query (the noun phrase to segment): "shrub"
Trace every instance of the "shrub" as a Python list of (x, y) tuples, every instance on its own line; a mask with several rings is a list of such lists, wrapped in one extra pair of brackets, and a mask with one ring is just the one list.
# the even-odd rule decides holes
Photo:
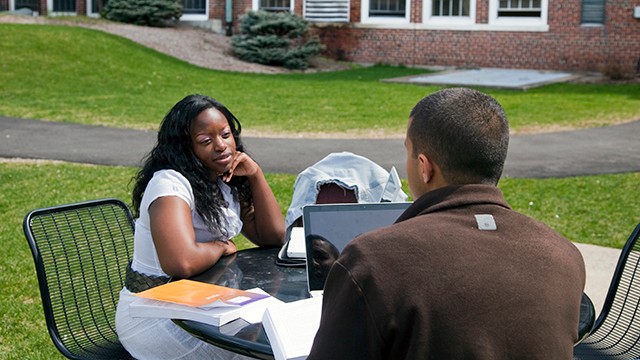
[(104, 9), (102, 16), (108, 20), (139, 25), (158, 27), (163, 27), (168, 26), (179, 20), (182, 14), (182, 2), (179, 0), (109, 0)]
[(324, 48), (317, 37), (308, 35), (309, 29), (309, 23), (298, 15), (282, 12), (251, 11), (240, 18), (240, 34), (232, 36), (232, 44), (235, 56), (246, 61), (268, 65), (283, 66), (290, 69), (306, 69), (308, 65), (308, 59), (320, 53)]

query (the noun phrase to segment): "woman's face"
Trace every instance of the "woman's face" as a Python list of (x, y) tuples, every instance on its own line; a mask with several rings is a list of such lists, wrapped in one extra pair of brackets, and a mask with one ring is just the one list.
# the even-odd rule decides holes
[(214, 108), (210, 108), (201, 112), (193, 122), (190, 130), (193, 150), (196, 156), (210, 172), (213, 179), (229, 171), (236, 151), (236, 144), (230, 127), (226, 118), (221, 112)]

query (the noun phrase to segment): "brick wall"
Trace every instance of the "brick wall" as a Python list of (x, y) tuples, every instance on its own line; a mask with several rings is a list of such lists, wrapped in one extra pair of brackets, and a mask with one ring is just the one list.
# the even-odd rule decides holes
[[(232, 31), (235, 33), (239, 33), (239, 27), (240, 23), (239, 18), (243, 15), (247, 13), (252, 10), (252, 0), (233, 0), (233, 22), (234, 22), (233, 26), (234, 30)], [(209, 0), (212, 1), (214, 0)]]
[[(633, 8), (640, 5), (640, 0), (610, 0), (606, 2), (604, 26), (581, 26), (580, 21), (581, 0), (549, 1), (548, 22), (549, 30), (544, 32), (467, 30), (431, 30), (406, 28), (402, 29), (384, 28), (380, 26), (367, 28), (361, 25), (361, 0), (350, 0), (350, 23), (317, 26), (312, 29), (326, 46), (325, 55), (336, 59), (365, 63), (383, 63), (414, 66), (499, 67), (562, 70), (600, 71), (633, 74), (640, 71), (640, 19), (633, 18)], [(238, 33), (239, 18), (252, 9), (252, 0), (232, 0), (233, 32)], [(226, 27), (226, 15), (225, 0), (209, 0), (210, 18), (221, 20)], [(489, 24), (489, 0), (476, 0), (476, 24)], [(422, 22), (422, 0), (411, 0), (410, 22), (419, 26)], [(86, 14), (86, 0), (77, 0), (77, 14)], [(302, 15), (303, 0), (294, 0), (295, 14)], [(41, 15), (46, 15), (47, 0), (40, 0)], [(0, 7), (8, 8), (8, 0), (0, 0)]]
[(87, 15), (87, 2), (85, 1), (77, 1), (76, 4), (76, 10), (77, 14), (86, 15)]
[[(640, 6), (640, 1), (607, 1), (605, 26), (580, 26), (580, 0), (564, 1), (550, 1), (548, 13), (549, 30), (544, 32), (498, 31), (469, 31), (365, 28), (348, 25), (324, 26), (313, 29), (327, 47), (326, 55), (333, 58), (365, 63), (385, 63), (389, 64), (470, 67), (501, 67), (557, 70), (609, 71), (618, 69), (628, 74), (636, 73), (640, 57), (640, 19), (633, 19), (633, 6)], [(477, 0), (476, 21), (480, 23), (488, 23), (488, 0)], [(353, 0), (351, 22), (360, 18), (360, 0)], [(414, 2), (411, 7), (421, 13), (421, 7)], [(421, 17), (412, 15), (415, 22)]]
[(489, 11), (489, 0), (477, 0), (476, 3), (476, 23), (481, 24), (486, 24), (488, 23), (489, 15), (488, 17)]

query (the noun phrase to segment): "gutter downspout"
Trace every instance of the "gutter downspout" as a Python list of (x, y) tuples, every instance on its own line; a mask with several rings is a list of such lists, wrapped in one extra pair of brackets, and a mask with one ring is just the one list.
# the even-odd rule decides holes
[(230, 37), (233, 33), (233, 27), (232, 0), (225, 0), (225, 13), (226, 31), (226, 35)]

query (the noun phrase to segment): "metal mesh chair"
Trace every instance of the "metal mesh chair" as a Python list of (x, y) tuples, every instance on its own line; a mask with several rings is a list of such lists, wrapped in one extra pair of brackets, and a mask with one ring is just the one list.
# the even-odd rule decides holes
[(48, 331), (57, 349), (66, 357), (72, 359), (130, 359), (131, 355), (122, 347), (115, 330), (115, 313), (120, 291), (123, 286), (126, 267), (132, 257), (134, 222), (130, 209), (121, 201), (114, 199), (102, 199), (35, 210), (27, 214), (23, 223), (24, 232), (33, 254)]
[(596, 321), (592, 331), (582, 342), (574, 347), (574, 359), (578, 360), (595, 359), (603, 360), (612, 359), (623, 359), (627, 360), (640, 357), (640, 245), (638, 241), (640, 234), (640, 224), (638, 224), (627, 241), (618, 261), (602, 310)]

